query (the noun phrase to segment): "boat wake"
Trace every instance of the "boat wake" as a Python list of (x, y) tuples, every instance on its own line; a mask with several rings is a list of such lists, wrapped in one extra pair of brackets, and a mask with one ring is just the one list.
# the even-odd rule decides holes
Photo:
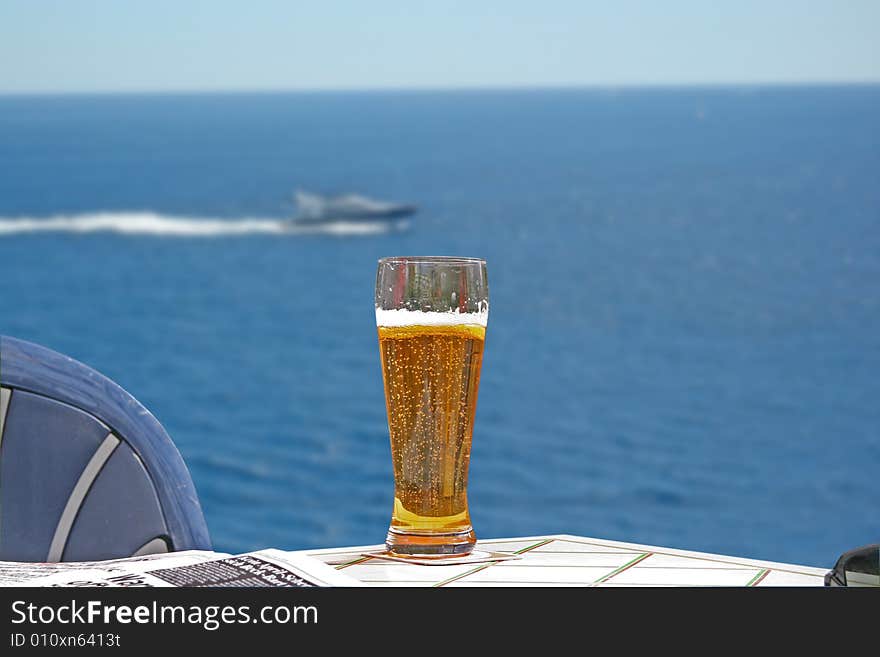
[(302, 225), (279, 219), (264, 218), (221, 219), (166, 215), (149, 212), (103, 212), (71, 215), (58, 215), (44, 218), (28, 217), (0, 217), (0, 237), (33, 233), (116, 233), (126, 235), (143, 235), (169, 237), (189, 237), (196, 238), (241, 236), (265, 234), (290, 235), (329, 235), (342, 237), (347, 236), (372, 235), (407, 229), (409, 223), (404, 221), (332, 221)]

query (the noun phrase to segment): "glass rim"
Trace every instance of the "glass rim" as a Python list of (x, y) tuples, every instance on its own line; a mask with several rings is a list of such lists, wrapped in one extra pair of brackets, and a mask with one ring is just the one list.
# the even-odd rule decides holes
[(393, 263), (408, 264), (406, 263), (425, 264), (477, 264), (486, 265), (486, 259), (474, 257), (450, 256), (390, 256), (383, 257), (378, 260), (379, 265)]

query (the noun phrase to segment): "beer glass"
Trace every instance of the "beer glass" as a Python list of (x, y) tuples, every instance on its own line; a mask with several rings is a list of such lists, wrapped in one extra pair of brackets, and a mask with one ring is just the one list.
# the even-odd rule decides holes
[(395, 492), (391, 521), (385, 546), (393, 555), (435, 557), (469, 554), (476, 540), (468, 511), (467, 484), (472, 437), (488, 312), (488, 286), (485, 260), (475, 258), (443, 257), (388, 257), (378, 261), (375, 307), (393, 464)]

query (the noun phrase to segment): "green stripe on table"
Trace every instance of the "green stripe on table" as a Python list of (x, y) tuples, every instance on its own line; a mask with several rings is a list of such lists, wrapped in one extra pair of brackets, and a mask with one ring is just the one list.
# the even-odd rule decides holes
[(595, 580), (594, 584), (598, 584), (603, 583), (641, 562), (653, 554), (653, 552), (648, 552), (640, 554), (628, 562), (596, 580)]
[[(491, 562), (489, 563), (483, 564), (461, 574), (447, 579), (433, 585), (435, 587), (440, 587), (486, 569), (498, 562)], [(552, 542), (555, 539), (545, 539), (514, 552), (514, 554), (520, 555), (537, 548)]]
[(546, 539), (539, 542), (516, 551), (513, 553), (520, 555), (537, 548), (551, 543), (555, 539)]
[(344, 568), (364, 562), (373, 558), (374, 557), (368, 556), (362, 556), (351, 561), (335, 566), (335, 569), (340, 570)]
[(752, 587), (756, 586), (770, 573), (770, 569), (762, 569), (745, 585), (748, 587)]
[(434, 584), (433, 587), (440, 587), (478, 572), (484, 570), (493, 564), (488, 563), (487, 564), (483, 564), (461, 574), (447, 579), (438, 583)]

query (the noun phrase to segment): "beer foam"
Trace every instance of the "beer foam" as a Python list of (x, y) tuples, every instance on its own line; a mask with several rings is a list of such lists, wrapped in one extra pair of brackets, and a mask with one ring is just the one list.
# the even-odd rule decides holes
[(488, 318), (488, 305), (486, 305), (477, 313), (462, 313), (457, 310), (446, 312), (435, 312), (415, 311), (403, 309), (387, 310), (376, 308), (376, 325), (382, 327), (433, 326), (473, 325), (486, 327)]

